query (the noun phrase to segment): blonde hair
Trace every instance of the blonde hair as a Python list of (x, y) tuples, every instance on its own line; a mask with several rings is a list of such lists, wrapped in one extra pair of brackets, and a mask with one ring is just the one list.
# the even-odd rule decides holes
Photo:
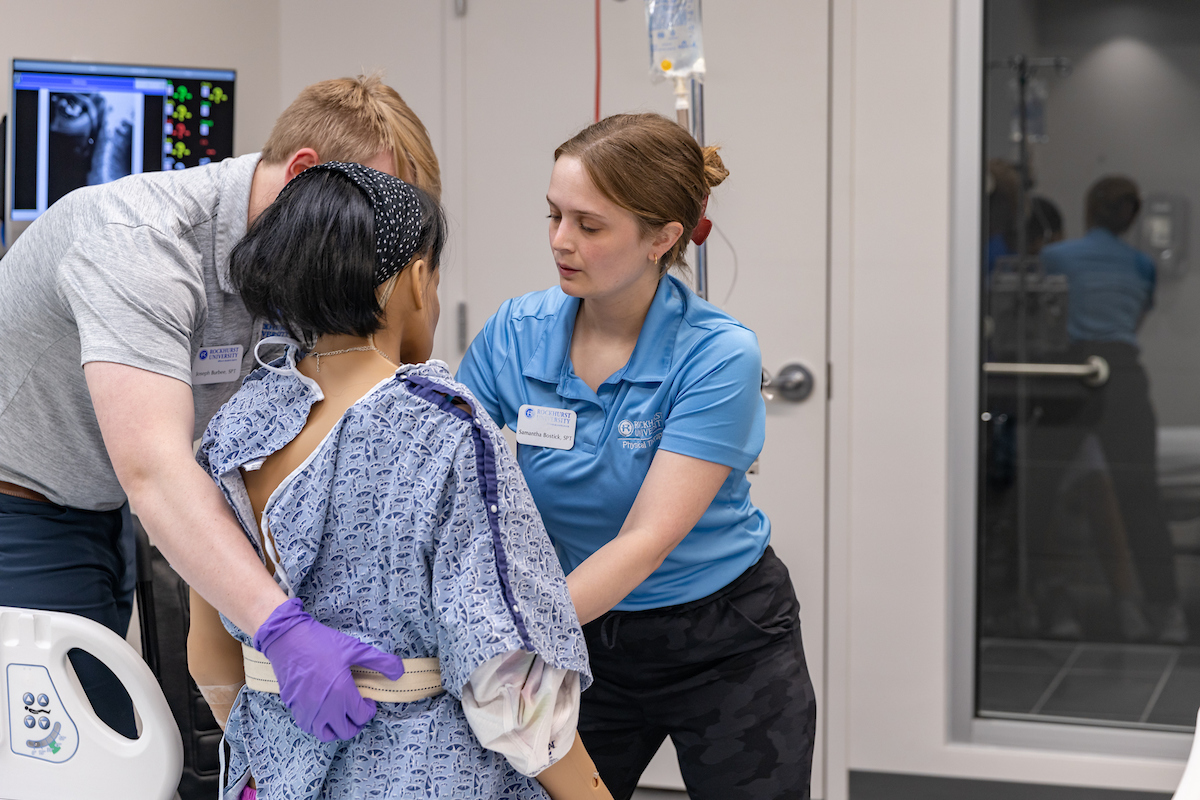
[(694, 229), (701, 219), (704, 202), (712, 190), (729, 176), (715, 146), (701, 147), (689, 133), (676, 123), (660, 115), (646, 113), (613, 115), (584, 129), (555, 150), (555, 160), (564, 155), (579, 158), (594, 184), (606, 198), (635, 215), (644, 237), (673, 221), (682, 224), (683, 232), (678, 241), (659, 259), (660, 274), (673, 266), (686, 267), (686, 248)]
[(278, 118), (262, 151), (263, 162), (274, 164), (283, 162), (298, 150), (311, 146), (323, 161), (363, 162), (386, 150), (394, 154), (397, 176), (410, 180), (437, 199), (441, 190), (439, 165), (426, 129), (420, 120), (394, 89), (383, 83), (379, 73), (323, 81), (306, 87)]

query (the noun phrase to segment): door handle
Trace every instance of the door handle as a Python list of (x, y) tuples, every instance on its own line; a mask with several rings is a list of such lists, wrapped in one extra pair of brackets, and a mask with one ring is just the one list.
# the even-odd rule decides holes
[(987, 362), (983, 364), (983, 369), (986, 374), (1001, 375), (1051, 377), (1069, 377), (1078, 378), (1091, 387), (1100, 387), (1108, 381), (1111, 371), (1108, 363), (1102, 356), (1092, 355), (1082, 364), (1009, 363), (999, 362)]
[(798, 403), (807, 399), (812, 393), (814, 386), (814, 378), (810, 370), (802, 364), (796, 363), (790, 363), (783, 366), (777, 376), (772, 376), (770, 372), (763, 367), (762, 372), (761, 391), (765, 400), (772, 400), (778, 397), (788, 401)]

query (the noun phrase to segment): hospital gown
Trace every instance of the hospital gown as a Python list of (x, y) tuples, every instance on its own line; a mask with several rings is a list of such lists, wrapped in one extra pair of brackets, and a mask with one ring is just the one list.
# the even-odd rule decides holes
[[(541, 768), (565, 754), (573, 739), (579, 691), (591, 681), (584, 641), (559, 563), (516, 463), (493, 422), (439, 361), (400, 369), (351, 407), (309, 458), (271, 495), (263, 514), (278, 552), (277, 578), (318, 621), (403, 658), (439, 657), (445, 694), (409, 703), (378, 703), (377, 715), (352, 740), (324, 743), (301, 731), (277, 695), (243, 689), (227, 725), (232, 780), (251, 770), (263, 798), (544, 798), (537, 780), (520, 773), (502, 753), (482, 747), (471, 725), (518, 762)], [(238, 468), (254, 469), (298, 434), (321, 391), (294, 369), (294, 349), (283, 359), (255, 372), (209, 424), (197, 458), (220, 486), (257, 549), (257, 524)], [(574, 690), (574, 707), (556, 709), (555, 730), (519, 731), (521, 716), (544, 712)], [(226, 629), (244, 644), (251, 639), (225, 618)], [(533, 697), (539, 675), (546, 679), (541, 696)], [(469, 726), (463, 696), (476, 712)], [(471, 412), (454, 405), (452, 396), (466, 402)], [(551, 754), (536, 765), (538, 748)]]

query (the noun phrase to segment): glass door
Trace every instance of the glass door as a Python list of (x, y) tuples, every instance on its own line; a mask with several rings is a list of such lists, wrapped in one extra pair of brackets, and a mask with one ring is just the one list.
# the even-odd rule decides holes
[(1189, 266), (1188, 229), (1196, 225), (1200, 186), (1200, 3), (1118, 2), (1114, 0), (988, 0), (986, 8), (981, 279), (978, 560), (977, 716), (1170, 730), (1192, 730), (1200, 702), (1200, 323), (1200, 275)]

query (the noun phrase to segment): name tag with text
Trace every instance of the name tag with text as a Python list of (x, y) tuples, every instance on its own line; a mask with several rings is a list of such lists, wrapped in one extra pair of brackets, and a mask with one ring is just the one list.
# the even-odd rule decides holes
[(516, 442), (522, 444), (568, 450), (573, 448), (575, 435), (577, 416), (574, 411), (525, 404), (519, 408), (516, 435)]
[(238, 379), (241, 371), (243, 348), (241, 345), (202, 347), (193, 361), (192, 380), (193, 386), (198, 385), (229, 382)]

